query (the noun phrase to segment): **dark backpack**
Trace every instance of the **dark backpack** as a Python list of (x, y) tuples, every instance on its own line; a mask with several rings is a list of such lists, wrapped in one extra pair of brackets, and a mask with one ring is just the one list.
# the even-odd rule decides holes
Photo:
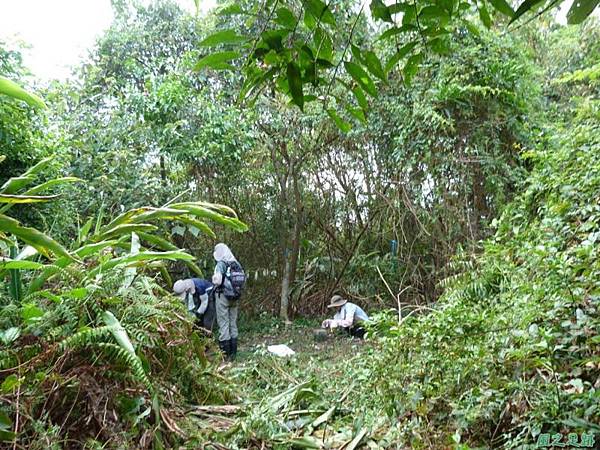
[(231, 300), (238, 299), (241, 295), (246, 282), (246, 275), (242, 266), (236, 261), (226, 263), (226, 272), (223, 278), (222, 291), (226, 298)]

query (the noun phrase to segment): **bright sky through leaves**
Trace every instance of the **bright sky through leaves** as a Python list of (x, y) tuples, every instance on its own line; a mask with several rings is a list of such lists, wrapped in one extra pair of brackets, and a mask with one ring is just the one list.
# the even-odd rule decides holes
[[(40, 0), (3, 0), (2, 5), (2, 14), (0, 14), (0, 40), (11, 43), (20, 40), (32, 47), (24, 52), (24, 62), (36, 77), (48, 80), (57, 78), (63, 79), (69, 76), (71, 66), (77, 65), (93, 45), (96, 39), (110, 24), (113, 17), (110, 0), (54, 0), (50, 1)], [(194, 0), (177, 0), (182, 7), (191, 12), (195, 12)], [(215, 0), (200, 0), (200, 6), (202, 14), (215, 5)]]

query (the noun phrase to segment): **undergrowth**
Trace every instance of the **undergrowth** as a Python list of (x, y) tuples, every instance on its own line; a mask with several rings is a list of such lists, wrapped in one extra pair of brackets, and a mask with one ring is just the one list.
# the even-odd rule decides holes
[(337, 352), (334, 358), (319, 359), (320, 351), (287, 361), (265, 356), (230, 371), (248, 396), (240, 419), (215, 438), (233, 448), (359, 448), (510, 448), (533, 449), (542, 434), (577, 434), (578, 442), (590, 444), (590, 435), (600, 432), (600, 316), (600, 260), (597, 247), (600, 240), (600, 138), (597, 127), (600, 122), (600, 102), (585, 99), (574, 112), (574, 120), (547, 129), (536, 148), (521, 155), (534, 166), (520, 196), (507, 206), (495, 224), (496, 234), (483, 243), (484, 252), (476, 258), (458, 255), (454, 263), (454, 274), (444, 282), (445, 293), (432, 310), (407, 316), (398, 324), (397, 315), (380, 313), (372, 326), (370, 342), (365, 347)]

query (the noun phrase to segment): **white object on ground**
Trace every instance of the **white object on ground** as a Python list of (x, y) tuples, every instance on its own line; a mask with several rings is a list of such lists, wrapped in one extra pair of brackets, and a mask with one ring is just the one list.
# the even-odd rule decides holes
[(291, 356), (295, 354), (295, 352), (285, 344), (281, 344), (277, 345), (272, 345), (267, 347), (267, 350), (272, 353), (273, 353), (278, 356), (282, 357)]

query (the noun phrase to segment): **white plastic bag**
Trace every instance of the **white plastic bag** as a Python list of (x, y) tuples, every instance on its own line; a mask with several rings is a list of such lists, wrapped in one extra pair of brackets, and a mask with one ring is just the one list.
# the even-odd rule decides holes
[(294, 355), (296, 353), (290, 348), (284, 344), (281, 344), (277, 345), (273, 345), (266, 347), (269, 352), (274, 354), (280, 357), (285, 357)]

